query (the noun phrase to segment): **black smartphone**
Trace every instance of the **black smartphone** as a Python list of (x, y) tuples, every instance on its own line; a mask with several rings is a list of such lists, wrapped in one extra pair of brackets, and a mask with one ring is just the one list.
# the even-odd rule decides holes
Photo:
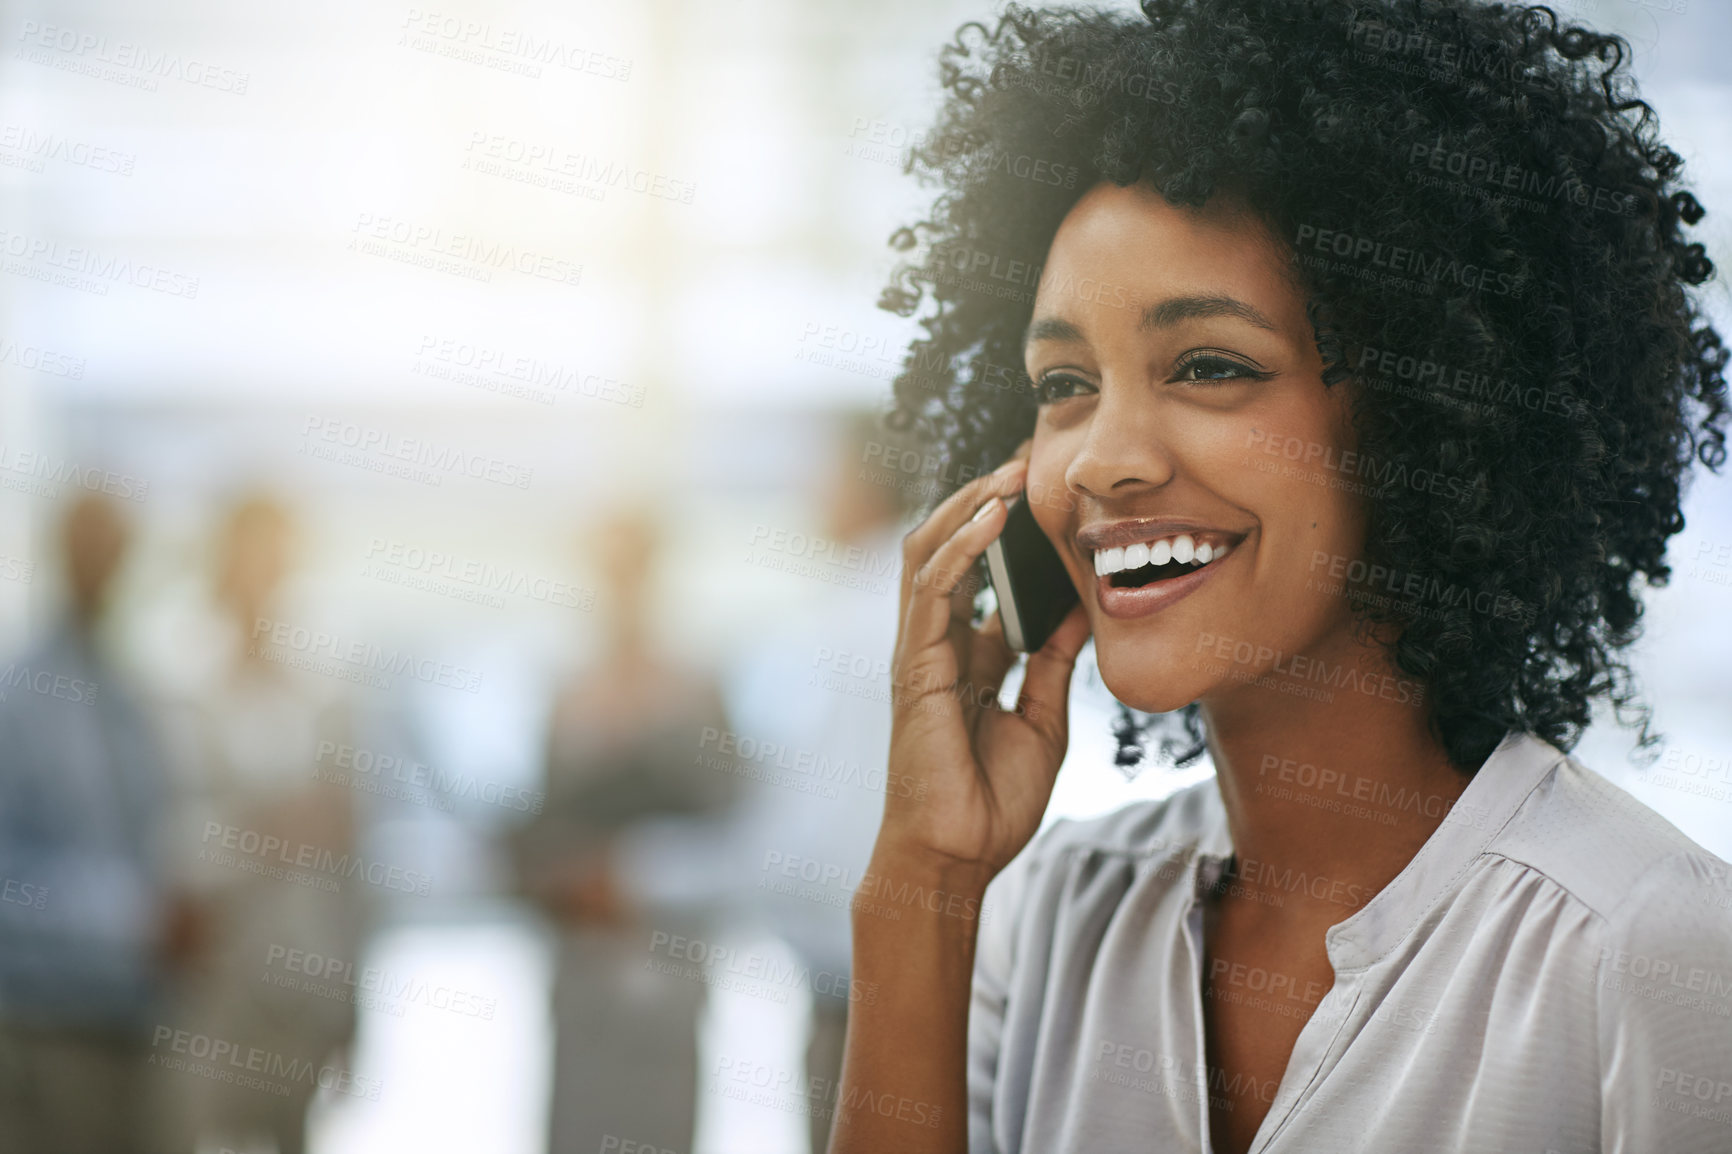
[(986, 550), (987, 567), (1007, 643), (1018, 652), (1033, 652), (1042, 647), (1079, 598), (1070, 574), (1035, 519), (1026, 498), (1011, 501), (1004, 529)]

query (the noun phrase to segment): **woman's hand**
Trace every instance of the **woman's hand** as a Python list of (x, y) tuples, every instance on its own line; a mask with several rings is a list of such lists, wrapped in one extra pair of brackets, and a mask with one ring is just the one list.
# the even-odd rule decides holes
[[(1008, 713), (997, 706), (998, 690), (1014, 659), (996, 618), (974, 629), (972, 566), (1006, 523), (1005, 499), (1023, 490), (1027, 470), (1024, 449), (1007, 466), (960, 489), (905, 539), (900, 628), (893, 663), (893, 725), (884, 818), (869, 868), (875, 882), (867, 896), (908, 893), (948, 895), (938, 904), (901, 902), (892, 920), (879, 915), (875, 900), (853, 905), (853, 980), (874, 997), (850, 1006), (846, 1054), (830, 1149), (835, 1154), (955, 1154), (967, 1147), (967, 1026), (979, 904), (990, 878), (1021, 850), (1038, 828), (1067, 745), (1067, 690), (1076, 656), (1088, 634), (1087, 618), (1079, 605), (1029, 663), (1016, 708)], [(928, 1120), (919, 1126), (856, 1104), (898, 1099), (922, 1105)]]
[(889, 763), (892, 779), (914, 787), (889, 791), (876, 854), (944, 869), (978, 869), (988, 879), (1012, 859), (1037, 831), (1066, 749), (1068, 687), (1075, 660), (1089, 633), (1086, 613), (1076, 606), (1038, 653), (1031, 654), (1015, 710), (1005, 712), (997, 703), (999, 689), (1016, 656), (1004, 641), (996, 613), (980, 628), (973, 627), (974, 562), (1005, 526), (1006, 500), (1022, 492), (1027, 476), (1026, 444), (1009, 463), (959, 489), (905, 539), (901, 594), (901, 623), (893, 664), (893, 727)]

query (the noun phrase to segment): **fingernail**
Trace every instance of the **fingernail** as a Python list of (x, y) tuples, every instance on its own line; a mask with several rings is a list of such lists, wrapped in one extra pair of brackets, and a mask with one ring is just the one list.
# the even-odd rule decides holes
[(999, 498), (995, 497), (981, 506), (981, 507), (971, 519), (971, 521), (978, 521), (985, 518), (989, 514), (1001, 503)]

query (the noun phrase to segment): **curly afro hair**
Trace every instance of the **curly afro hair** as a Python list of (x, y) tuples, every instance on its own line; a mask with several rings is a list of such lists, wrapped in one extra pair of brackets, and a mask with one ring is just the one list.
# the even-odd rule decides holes
[[(1094, 183), (1147, 181), (1174, 205), (1201, 205), (1218, 192), (1241, 200), (1291, 247), (1329, 387), (1349, 387), (1361, 456), (1460, 479), (1461, 501), (1391, 481), (1372, 492), (1364, 563), (1467, 594), (1440, 605), (1366, 597), (1352, 601), (1362, 627), (1389, 622), (1394, 664), (1426, 684), (1431, 726), (1456, 766), (1470, 775), (1511, 729), (1572, 749), (1602, 695), (1649, 748), (1657, 741), (1621, 651), (1636, 638), (1643, 607), (1636, 579), (1666, 584), (1665, 542), (1682, 528), (1681, 484), (1694, 459), (1715, 470), (1725, 461), (1725, 348), (1687, 290), (1713, 275), (1702, 245), (1684, 237), (1704, 209), (1679, 183), (1681, 157), (1658, 140), (1654, 111), (1635, 96), (1626, 41), (1559, 20), (1551, 9), (1448, 0), (1144, 0), (1141, 14), (1011, 6), (992, 28), (970, 22), (939, 55), (945, 99), (934, 130), (911, 151), (906, 166), (940, 188), (931, 216), (891, 237), (903, 258), (879, 306), (921, 323), (897, 380), (891, 424), (940, 445), (955, 477), (996, 466), (1032, 431), (1037, 411), (1021, 356), (1041, 265), (1062, 218)], [(1137, 765), (1153, 719), (1125, 711), (1117, 727), (1120, 766)], [(1179, 711), (1183, 740), (1162, 739), (1162, 753), (1186, 764), (1203, 750), (1196, 704)]]

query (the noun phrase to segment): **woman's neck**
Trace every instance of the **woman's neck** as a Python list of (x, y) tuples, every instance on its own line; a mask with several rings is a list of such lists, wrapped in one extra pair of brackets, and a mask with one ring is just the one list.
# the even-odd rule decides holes
[(1393, 668), (1379, 647), (1352, 644), (1335, 646), (1332, 655), (1279, 660), (1277, 669), (1202, 707), (1235, 853), (1235, 881), (1264, 896), (1266, 908), (1294, 918), (1340, 922), (1366, 903), (1404, 868), (1443, 820), (1469, 782), (1430, 730), (1422, 685)]

